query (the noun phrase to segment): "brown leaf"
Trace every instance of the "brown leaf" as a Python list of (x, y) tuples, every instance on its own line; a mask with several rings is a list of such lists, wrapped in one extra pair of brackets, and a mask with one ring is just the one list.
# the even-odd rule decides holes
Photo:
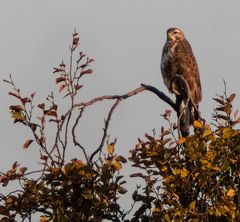
[(217, 98), (213, 98), (213, 100), (214, 100), (220, 104), (223, 105), (226, 103), (222, 100)]
[(17, 111), (18, 112), (23, 110), (23, 107), (20, 105), (16, 105), (14, 106), (10, 106), (9, 109), (12, 110)]
[(29, 103), (27, 102), (31, 102), (31, 100), (27, 97), (23, 98), (21, 98), (21, 102), (24, 104)]
[(64, 84), (60, 85), (59, 89), (59, 93), (60, 91), (61, 93), (66, 86), (65, 82)]
[(34, 141), (31, 139), (28, 140), (27, 139), (23, 145), (23, 148), (26, 149), (30, 146), (29, 145)]
[(235, 93), (231, 94), (227, 99), (227, 101), (231, 103), (234, 99), (236, 95)]
[(81, 75), (90, 74), (94, 73), (93, 72), (93, 70), (91, 69), (86, 69), (88, 70), (83, 70), (81, 73)]
[(56, 84), (60, 83), (61, 82), (66, 80), (66, 77), (62, 77), (64, 76), (56, 78)]
[(39, 103), (37, 107), (43, 110), (45, 110), (45, 103), (41, 103), (40, 105)]
[(123, 163), (126, 163), (128, 161), (122, 156), (118, 156), (114, 158), (116, 159), (114, 160), (119, 161)]
[(47, 158), (49, 157), (45, 155), (41, 155), (40, 158), (40, 159), (45, 160), (49, 159)]
[(23, 176), (27, 169), (27, 167), (22, 167), (19, 169), (19, 173), (17, 173), (21, 176)]
[(77, 91), (83, 87), (83, 85), (76, 84), (75, 87), (76, 92)]
[(54, 116), (57, 117), (57, 112), (55, 110), (51, 110), (47, 112), (46, 115), (50, 116)]
[(15, 97), (19, 99), (21, 99), (21, 98), (17, 93), (13, 92), (9, 92), (8, 94)]

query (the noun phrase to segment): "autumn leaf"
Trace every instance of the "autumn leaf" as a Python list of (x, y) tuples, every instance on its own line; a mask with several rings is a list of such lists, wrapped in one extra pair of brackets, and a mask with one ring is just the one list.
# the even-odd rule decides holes
[(76, 91), (82, 88), (84, 86), (82, 85), (77, 84), (74, 86)]
[(107, 148), (107, 150), (108, 154), (112, 155), (114, 153), (115, 145), (114, 143), (110, 143)]
[(122, 168), (122, 166), (121, 162), (117, 161), (114, 161), (112, 164), (113, 168), (118, 171)]
[(23, 148), (26, 149), (30, 146), (29, 145), (34, 141), (31, 139), (27, 140), (26, 140), (23, 145)]
[(160, 169), (164, 172), (168, 170), (168, 167), (165, 165)]
[(88, 70), (83, 70), (81, 73), (81, 75), (90, 74), (94, 73), (93, 72), (93, 70), (91, 69), (86, 69)]
[(236, 191), (234, 189), (230, 188), (227, 193), (227, 196), (232, 197), (234, 196)]
[(56, 84), (60, 83), (61, 82), (66, 80), (66, 77), (61, 76), (61, 77), (56, 78)]
[(180, 138), (179, 139), (177, 143), (179, 144), (179, 145), (184, 143), (186, 140), (186, 138), (182, 137)]
[(12, 118), (14, 118), (14, 123), (18, 122), (18, 121), (22, 122), (25, 121), (25, 117), (23, 116), (21, 112), (15, 111), (10, 112), (12, 113)]
[(233, 135), (233, 130), (231, 128), (227, 127), (223, 129), (222, 132), (223, 134), (222, 135), (223, 139), (227, 139), (232, 137)]
[(173, 196), (178, 200), (179, 198), (178, 194), (174, 193), (173, 192)]
[(15, 97), (19, 99), (21, 99), (21, 98), (17, 93), (13, 92), (9, 92), (8, 94)]
[(189, 174), (189, 171), (185, 168), (184, 167), (181, 171), (181, 176), (182, 178), (186, 178)]
[(45, 103), (41, 103), (40, 105), (39, 103), (37, 107), (43, 110), (45, 110)]
[(189, 204), (189, 209), (195, 211), (196, 204), (196, 200), (195, 200)]
[(118, 155), (120, 156), (116, 156), (115, 159), (115, 161), (119, 161), (123, 163), (126, 163), (127, 162), (126, 158), (123, 158), (125, 157)]
[(50, 116), (54, 116), (57, 117), (57, 112), (55, 110), (51, 110), (47, 112), (46, 115)]
[(236, 95), (235, 93), (231, 94), (227, 99), (227, 101), (231, 103), (234, 99)]
[(49, 222), (50, 221), (48, 217), (46, 216), (40, 216), (40, 222)]
[(168, 213), (167, 212), (164, 216), (164, 220), (167, 222), (171, 222), (170, 218)]
[(23, 107), (20, 105), (16, 105), (14, 106), (10, 106), (9, 109), (15, 111), (19, 112), (23, 110)]
[(59, 89), (59, 93), (60, 91), (61, 93), (66, 86), (65, 82), (64, 84), (60, 85)]
[(27, 97), (23, 97), (25, 98), (21, 98), (21, 102), (25, 105), (27, 103), (31, 102), (31, 99)]
[(202, 126), (201, 122), (197, 120), (195, 120), (193, 124), (194, 128), (201, 128)]

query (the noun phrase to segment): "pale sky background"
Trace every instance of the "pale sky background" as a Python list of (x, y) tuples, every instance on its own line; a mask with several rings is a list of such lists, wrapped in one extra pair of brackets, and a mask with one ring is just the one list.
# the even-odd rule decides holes
[[(229, 1), (219, 0), (203, 0), (199, 1), (185, 0), (162, 1), (158, 0), (129, 0), (113, 1), (109, 0), (93, 1), (64, 1), (54, 0), (50, 1), (17, 0), (13, 1), (0, 1), (0, 79), (7, 78), (10, 72), (18, 87), (26, 94), (36, 91), (36, 104), (40, 103), (51, 90), (57, 91), (55, 84), (55, 77), (52, 73), (53, 67), (58, 65), (62, 59), (67, 63), (69, 56), (68, 46), (72, 39), (71, 35), (76, 27), (80, 37), (80, 48), (89, 56), (96, 60), (93, 66), (94, 74), (84, 79), (81, 101), (85, 101), (94, 97), (107, 94), (120, 94), (128, 92), (137, 87), (142, 83), (153, 85), (168, 94), (160, 73), (160, 60), (162, 48), (165, 42), (167, 29), (173, 26), (181, 28), (192, 46), (199, 65), (203, 94), (203, 99), (200, 105), (202, 116), (209, 121), (214, 104), (211, 98), (217, 93), (223, 93), (223, 79), (226, 79), (228, 91), (237, 93), (236, 109), (240, 107), (239, 102), (240, 90), (239, 86), (240, 16), (240, 2), (236, 0)], [(138, 137), (143, 137), (144, 133), (150, 133), (155, 128), (157, 133), (164, 122), (160, 115), (168, 106), (161, 101), (154, 95), (149, 92), (145, 92), (122, 102), (114, 114), (110, 128), (112, 138), (118, 137), (117, 152), (128, 157), (128, 151), (134, 147)], [(0, 147), (1, 151), (0, 162), (0, 170), (5, 171), (16, 160), (26, 166), (36, 166), (37, 157), (36, 146), (32, 145), (26, 152), (22, 148), (22, 143), (31, 135), (19, 123), (13, 126), (8, 107), (16, 101), (7, 95), (9, 87), (1, 81), (0, 86)], [(110, 104), (104, 102), (100, 105), (96, 105), (87, 112), (81, 126), (81, 142), (91, 150), (98, 145), (102, 133), (103, 121)], [(78, 155), (77, 151), (70, 154), (73, 156)], [(135, 170), (127, 168), (126, 172)], [(0, 187), (0, 192), (4, 188)]]

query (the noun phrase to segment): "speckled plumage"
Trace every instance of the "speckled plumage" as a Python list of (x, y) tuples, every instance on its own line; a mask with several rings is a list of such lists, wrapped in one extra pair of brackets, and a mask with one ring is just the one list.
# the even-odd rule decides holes
[(164, 46), (162, 54), (161, 63), (161, 70), (164, 82), (167, 87), (171, 93), (175, 94), (176, 98), (176, 109), (178, 117), (179, 123), (179, 128), (181, 133), (184, 137), (189, 135), (189, 129), (195, 120), (200, 118), (198, 109), (202, 96), (201, 86), (198, 67), (196, 60), (191, 47), (184, 34), (180, 29), (176, 28), (171, 28), (167, 30), (167, 40)]
[(181, 76), (185, 79), (189, 86), (192, 100), (197, 107), (202, 98), (201, 85), (199, 76), (199, 72), (197, 63), (191, 47), (189, 43), (185, 37), (183, 32), (177, 28), (171, 28), (167, 30), (167, 40), (164, 46), (162, 54), (161, 65), (161, 70), (164, 82), (170, 92), (176, 94), (176, 96), (185, 94), (181, 88), (176, 83), (172, 84), (177, 75)]

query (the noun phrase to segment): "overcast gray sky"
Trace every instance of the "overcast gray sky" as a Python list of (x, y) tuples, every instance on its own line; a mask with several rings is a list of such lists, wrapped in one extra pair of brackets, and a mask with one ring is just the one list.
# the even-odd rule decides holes
[[(93, 66), (94, 74), (85, 79), (81, 99), (85, 101), (96, 96), (107, 94), (119, 94), (127, 92), (137, 87), (142, 83), (151, 84), (168, 93), (163, 83), (159, 68), (161, 53), (166, 37), (166, 29), (173, 26), (181, 28), (191, 44), (199, 65), (203, 94), (203, 99), (200, 105), (202, 114), (207, 120), (211, 120), (211, 113), (214, 103), (211, 98), (217, 93), (223, 93), (223, 79), (226, 79), (229, 92), (237, 92), (236, 107), (239, 108), (239, 83), (240, 19), (240, 2), (236, 0), (229, 1), (219, 0), (203, 0), (199, 1), (183, 0), (164, 1), (156, 0), (128, 0), (114, 1), (110, 0), (92, 1), (64, 1), (54, 0), (50, 1), (17, 0), (13, 1), (0, 1), (0, 69), (1, 79), (6, 78), (11, 73), (17, 85), (27, 94), (36, 91), (36, 102), (42, 101), (51, 90), (57, 90), (52, 72), (54, 66), (57, 66), (62, 59), (67, 63), (69, 54), (68, 48), (72, 33), (76, 27), (80, 37), (80, 48), (89, 56), (96, 60)], [(114, 114), (110, 130), (112, 137), (118, 137), (117, 151), (126, 156), (136, 142), (138, 137), (142, 137), (145, 132), (151, 132), (154, 127), (158, 133), (163, 122), (160, 115), (168, 107), (153, 94), (146, 92), (123, 102)], [(7, 95), (8, 87), (2, 82), (0, 86), (0, 145), (1, 149), (0, 164), (0, 170), (5, 170), (16, 160), (30, 166), (37, 161), (36, 153), (33, 146), (26, 151), (22, 150), (22, 143), (30, 136), (29, 132), (24, 130), (21, 125), (13, 125), (10, 117), (8, 107), (16, 101)], [(89, 149), (94, 148), (99, 141), (102, 131), (103, 122), (109, 103), (104, 103), (91, 108), (82, 124), (82, 135), (81, 140)]]

